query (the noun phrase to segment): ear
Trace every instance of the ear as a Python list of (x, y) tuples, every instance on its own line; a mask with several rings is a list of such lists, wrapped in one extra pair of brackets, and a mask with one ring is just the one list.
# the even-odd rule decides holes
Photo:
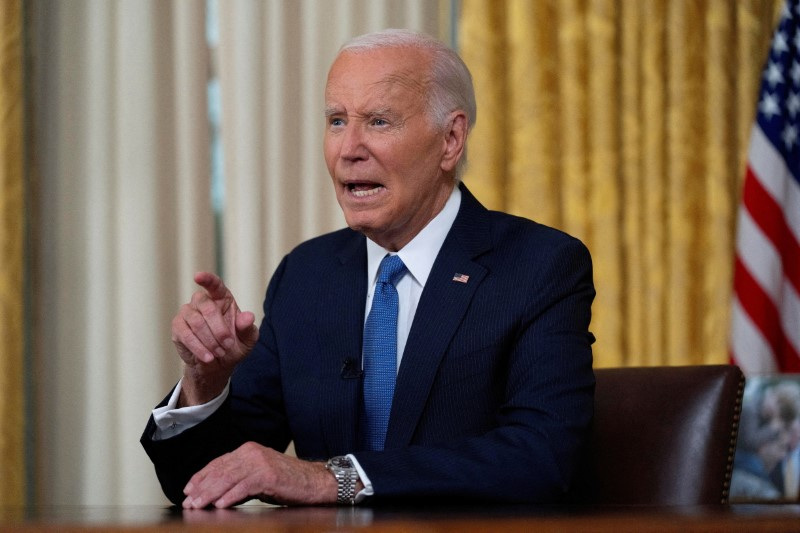
[(444, 132), (444, 151), (440, 165), (443, 172), (451, 172), (455, 169), (464, 152), (469, 128), (467, 116), (463, 111), (457, 110), (451, 114), (449, 125)]

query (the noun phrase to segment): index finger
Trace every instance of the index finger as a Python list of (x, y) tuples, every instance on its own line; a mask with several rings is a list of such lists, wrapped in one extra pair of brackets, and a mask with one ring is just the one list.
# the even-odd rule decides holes
[(228, 289), (225, 285), (221, 278), (214, 274), (209, 272), (198, 272), (194, 277), (195, 282), (206, 290), (210, 298), (216, 300), (224, 299), (229, 293)]

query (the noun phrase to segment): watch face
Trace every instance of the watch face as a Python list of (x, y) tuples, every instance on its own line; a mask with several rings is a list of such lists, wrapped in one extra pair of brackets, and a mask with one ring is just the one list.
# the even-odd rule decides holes
[(331, 459), (331, 465), (336, 467), (343, 468), (353, 468), (353, 464), (352, 464), (351, 460), (344, 456), (338, 456)]

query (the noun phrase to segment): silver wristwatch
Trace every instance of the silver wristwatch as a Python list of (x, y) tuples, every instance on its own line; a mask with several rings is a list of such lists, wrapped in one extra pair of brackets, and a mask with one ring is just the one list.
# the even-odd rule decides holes
[(355, 489), (358, 478), (358, 473), (351, 460), (345, 456), (337, 456), (328, 460), (325, 467), (333, 474), (337, 481), (338, 486), (337, 495), (337, 503), (351, 505), (355, 504)]

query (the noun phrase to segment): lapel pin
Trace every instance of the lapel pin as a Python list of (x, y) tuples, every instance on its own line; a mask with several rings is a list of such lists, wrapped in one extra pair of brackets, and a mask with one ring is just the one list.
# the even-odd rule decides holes
[(455, 274), (452, 280), (458, 282), (463, 283), (467, 283), (469, 279), (469, 275), (459, 273), (455, 273)]

